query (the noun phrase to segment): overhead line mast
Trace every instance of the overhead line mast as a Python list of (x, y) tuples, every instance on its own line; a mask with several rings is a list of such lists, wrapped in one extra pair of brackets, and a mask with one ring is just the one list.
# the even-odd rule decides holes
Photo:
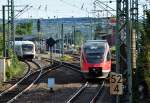
[(123, 76), (124, 80), (127, 80), (124, 83), (124, 87), (125, 87), (123, 92), (124, 92), (122, 96), (118, 96), (121, 98), (117, 98), (117, 103), (132, 103), (132, 82), (129, 81), (132, 81), (131, 58), (131, 41), (129, 27), (129, 15), (128, 11), (129, 7), (129, 0), (117, 0), (117, 22), (116, 41), (116, 72), (121, 73)]
[(117, 0), (117, 22), (116, 39), (116, 71), (119, 73), (123, 74), (124, 81), (124, 92), (122, 96), (118, 96), (117, 99), (117, 103), (131, 103), (133, 102), (132, 89), (133, 88), (132, 83), (132, 73), (135, 68), (136, 70), (136, 46), (137, 42), (136, 42), (138, 38), (138, 30), (137, 32), (138, 24), (138, 0)]
[(15, 50), (15, 46), (14, 48), (15, 43), (14, 45), (15, 41), (15, 31), (14, 18), (14, 0), (12, 0), (10, 1), (11, 9), (11, 35), (13, 42), (13, 53)]

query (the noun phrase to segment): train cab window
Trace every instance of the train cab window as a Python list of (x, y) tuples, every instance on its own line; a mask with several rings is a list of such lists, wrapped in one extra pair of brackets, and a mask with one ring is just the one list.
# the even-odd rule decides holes
[(29, 44), (23, 44), (22, 46), (22, 50), (25, 51), (32, 51), (33, 49), (33, 45)]
[(105, 46), (100, 46), (102, 47), (86, 47), (85, 46), (84, 51), (86, 55), (87, 61), (90, 63), (99, 63), (102, 59), (103, 61), (104, 47)]
[(111, 56), (110, 52), (108, 52), (107, 57), (107, 61), (110, 61), (111, 60)]

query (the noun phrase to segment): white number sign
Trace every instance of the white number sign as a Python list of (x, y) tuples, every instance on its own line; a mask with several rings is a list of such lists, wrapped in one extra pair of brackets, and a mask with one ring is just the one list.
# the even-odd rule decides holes
[(111, 72), (110, 77), (110, 94), (119, 95), (123, 94), (123, 83), (122, 74), (118, 74), (113, 72)]

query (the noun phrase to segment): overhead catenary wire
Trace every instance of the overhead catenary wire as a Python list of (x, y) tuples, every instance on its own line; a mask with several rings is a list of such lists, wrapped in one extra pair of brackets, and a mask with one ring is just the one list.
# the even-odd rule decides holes
[(99, 0), (95, 0), (94, 2), (99, 3), (109, 8), (114, 11), (117, 11), (115, 9), (111, 7)]
[(15, 15), (15, 19), (17, 17), (30, 6), (28, 5), (26, 5), (23, 9), (19, 10), (18, 14)]
[[(109, 10), (104, 7), (104, 6), (99, 3), (97, 4), (95, 4), (104, 10), (101, 10), (102, 11), (106, 11), (113, 16), (115, 15), (110, 11), (116, 11), (114, 10)], [(95, 11), (97, 11), (96, 9)], [(100, 10), (99, 10), (99, 11), (100, 11)]]
[(30, 6), (24, 10), (20, 12), (20, 15), (14, 17), (17, 18), (26, 12), (30, 10), (33, 6)]
[(78, 6), (74, 4), (69, 3), (63, 0), (59, 0), (62, 2), (68, 5), (76, 8), (82, 10), (80, 11), (84, 11), (88, 13), (90, 12), (87, 10), (87, 8), (85, 9), (84, 7), (85, 3), (82, 3), (81, 7)]

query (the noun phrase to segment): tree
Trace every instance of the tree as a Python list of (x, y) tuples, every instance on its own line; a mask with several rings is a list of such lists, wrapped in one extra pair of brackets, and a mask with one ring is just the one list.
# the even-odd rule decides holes
[(28, 35), (32, 33), (32, 22), (27, 22), (29, 23), (21, 23), (16, 26), (16, 34), (19, 35)]
[[(150, 79), (150, 11), (146, 11), (147, 18), (145, 19), (144, 20), (143, 24), (139, 23), (138, 25), (138, 29), (141, 36), (139, 37), (140, 39), (138, 43), (139, 43), (138, 46), (140, 48), (137, 48), (138, 50), (137, 67), (136, 72), (135, 70), (135, 75), (133, 75), (134, 82), (133, 85), (133, 91), (134, 103), (139, 103), (138, 99), (137, 98), (141, 97), (141, 95), (145, 96), (143, 98), (147, 96), (148, 92), (148, 88), (147, 86), (148, 82)], [(143, 86), (143, 88), (144, 88), (142, 92), (139, 91), (139, 86)]]
[(75, 43), (76, 45), (80, 45), (84, 42), (84, 38), (83, 35), (80, 30), (76, 30), (75, 33)]
[(102, 28), (100, 24), (97, 24), (95, 31), (94, 39), (95, 39), (99, 38), (102, 33), (101, 32), (103, 28)]
[(2, 57), (3, 47), (3, 42), (2, 33), (0, 33), (0, 57)]
[(145, 61), (145, 67), (148, 69), (150, 69), (150, 10), (148, 11), (146, 11), (147, 19), (146, 18), (143, 25), (144, 29), (144, 33), (141, 38), (142, 38), (142, 43), (141, 43), (143, 47), (144, 51), (143, 49), (144, 53), (142, 53), (146, 56), (144, 56), (145, 58), (144, 63)]

